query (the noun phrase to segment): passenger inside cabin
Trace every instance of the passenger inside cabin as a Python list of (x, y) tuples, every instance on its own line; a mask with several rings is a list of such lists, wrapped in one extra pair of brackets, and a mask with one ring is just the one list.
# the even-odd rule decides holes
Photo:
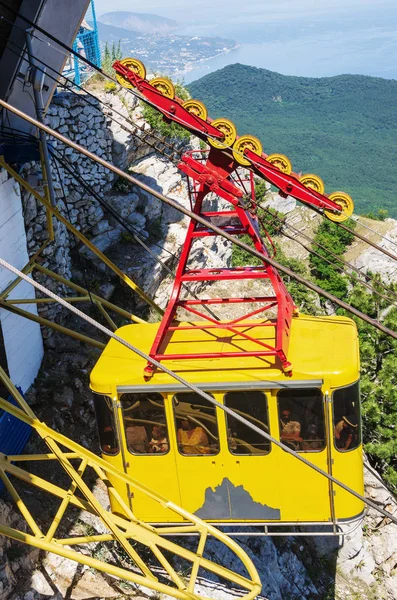
[(152, 436), (150, 441), (148, 445), (148, 453), (155, 453), (164, 454), (168, 452), (169, 448), (169, 444), (164, 427), (160, 425), (154, 425), (152, 431)]
[(346, 450), (357, 447), (358, 429), (358, 418), (354, 415), (350, 415), (346, 416), (343, 416), (341, 420), (335, 425), (334, 433), (335, 437), (335, 441), (336, 447), (340, 450)]
[(316, 388), (310, 389), (283, 389), (277, 394), (278, 398), (279, 419), (280, 427), (280, 440), (294, 450), (300, 452), (322, 451), (325, 447), (325, 423), (324, 400), (321, 390)]
[(180, 426), (177, 432), (177, 438), (179, 450), (183, 454), (195, 455), (206, 454), (211, 454), (208, 437), (203, 428), (199, 426), (195, 426), (187, 419), (180, 419)]
[(146, 429), (143, 425), (132, 424), (128, 424), (126, 428), (126, 437), (128, 449), (131, 453), (136, 453), (138, 454), (145, 453), (147, 448), (148, 440)]
[(301, 446), (302, 441), (301, 432), (301, 424), (296, 416), (292, 414), (290, 408), (285, 408), (281, 411), (280, 424), (280, 437), (281, 441), (294, 450), (299, 450)]

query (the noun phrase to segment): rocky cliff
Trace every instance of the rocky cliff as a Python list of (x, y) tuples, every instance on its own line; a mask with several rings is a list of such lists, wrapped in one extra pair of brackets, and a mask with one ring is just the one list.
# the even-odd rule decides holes
[[(263, 583), (262, 597), (272, 600), (351, 598), (393, 599), (397, 597), (397, 529), (370, 509), (363, 521), (343, 538), (317, 537), (296, 536), (267, 538), (241, 538), (241, 544), (255, 562)], [(175, 266), (186, 234), (187, 220), (145, 192), (115, 181), (112, 175), (66, 148), (53, 144), (93, 189), (102, 195), (141, 240), (149, 246), (150, 253), (130, 237), (119, 223), (63, 169), (55, 173), (59, 210), (164, 307), (168, 298), (172, 280), (157, 258), (172, 270)], [(56, 97), (48, 113), (49, 125), (132, 173), (139, 179), (188, 207), (186, 184), (173, 164), (152, 149), (158, 142), (150, 133), (141, 115), (139, 106), (123, 93), (103, 95), (109, 108), (87, 106), (83, 98), (65, 94)], [(124, 588), (108, 578), (51, 555), (38, 559), (37, 551), (25, 551), (0, 537), (0, 598), (15, 600), (114, 598), (140, 594), (134, 587)], [(84, 445), (95, 447), (95, 429), (87, 382), (88, 372), (96, 357), (72, 341), (61, 342), (56, 335), (49, 344), (43, 370), (30, 395), (30, 400), (40, 416), (61, 432), (79, 437)], [(82, 267), (76, 256), (76, 249), (82, 260), (93, 260), (102, 278), (101, 285), (109, 284), (109, 274), (86, 248), (79, 246), (63, 227), (58, 227), (54, 244), (46, 248), (44, 264), (66, 276), (81, 276)], [(347, 259), (365, 271), (368, 267), (394, 281), (397, 277), (396, 268), (387, 258), (357, 242), (350, 247)], [(274, 194), (268, 194), (267, 203), (286, 215), (288, 223), (311, 236), (319, 219), (316, 214)], [(204, 257), (211, 266), (229, 265), (231, 257), (231, 244), (212, 238), (195, 246), (194, 265), (202, 265)], [(24, 194), (25, 218), (31, 255), (37, 250), (45, 218), (44, 211), (31, 196)], [(397, 515), (397, 503), (375, 472), (366, 466), (366, 493), (380, 506)], [(397, 222), (391, 219), (383, 223), (360, 219), (359, 227), (382, 245), (397, 244)], [(219, 581), (202, 582), (202, 592), (223, 600), (235, 596), (235, 591), (224, 588)], [(10, 525), (20, 521), (7, 501), (0, 500), (0, 522)], [(298, 244), (291, 240), (283, 243), (285, 253), (306, 262), (308, 253)], [(129, 123), (120, 117), (120, 113), (140, 126), (132, 136)], [(100, 523), (82, 518), (82, 523), (100, 530)], [(56, 309), (48, 309), (45, 316), (61, 318)], [(118, 284), (112, 277), (108, 294), (114, 293)], [(106, 503), (104, 491), (98, 483), (97, 492)], [(27, 173), (35, 172), (36, 165), (27, 165)], [(75, 414), (72, 419), (68, 415), (72, 406)], [(112, 121), (116, 110), (119, 123)], [(43, 280), (51, 287), (53, 282)]]

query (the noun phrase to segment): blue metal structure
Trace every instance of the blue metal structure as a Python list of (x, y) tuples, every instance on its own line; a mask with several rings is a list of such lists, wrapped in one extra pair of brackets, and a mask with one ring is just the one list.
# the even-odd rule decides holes
[[(82, 22), (78, 33), (73, 44), (73, 48), (76, 52), (89, 60), (98, 67), (101, 67), (101, 57), (96, 16), (94, 0), (90, 0), (90, 5)], [(75, 56), (69, 58), (68, 63), (65, 68), (63, 74), (72, 80), (77, 85), (79, 85), (91, 76), (93, 71), (87, 64), (80, 60)]]
[[(0, 411), (0, 453), (7, 455), (16, 455), (21, 454), (31, 434), (32, 428), (15, 417), (4, 411)], [(8, 396), (7, 401), (17, 406), (19, 406), (12, 396)], [(4, 485), (0, 480), (0, 495), (4, 490)], [(18, 391), (22, 394), (22, 390), (18, 387)]]

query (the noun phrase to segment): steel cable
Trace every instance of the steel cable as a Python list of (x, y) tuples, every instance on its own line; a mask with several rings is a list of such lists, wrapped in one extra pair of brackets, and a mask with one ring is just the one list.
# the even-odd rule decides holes
[[(360, 283), (382, 298), (389, 300), (392, 304), (396, 304), (397, 300), (397, 294), (382, 282), (377, 282), (375, 278), (370, 274), (365, 274), (349, 262), (339, 257), (323, 245), (312, 239), (304, 233), (284, 221), (279, 217), (270, 212), (269, 209), (261, 204), (257, 204), (272, 217), (273, 223), (276, 221), (281, 224), (278, 230), (281, 234), (287, 237), (293, 241), (301, 245), (304, 249), (331, 265), (335, 266), (333, 262), (327, 258), (301, 242), (291, 235), (287, 234), (283, 229), (284, 227), (292, 231), (295, 236), (300, 236), (307, 240), (310, 243), (325, 251), (330, 256), (360, 276), (361, 280)], [(362, 279), (369, 279), (379, 285), (387, 292), (394, 296), (394, 300), (389, 296), (385, 296)], [(346, 270), (338, 267), (339, 271), (349, 276)]]
[[(390, 257), (396, 260), (397, 260), (396, 256), (386, 251), (380, 247), (369, 240), (368, 240), (359, 234), (358, 234), (349, 228), (340, 223), (337, 224), (340, 225), (340, 226), (361, 239), (365, 242), (373, 246), (380, 251), (384, 253)], [(51, 39), (54, 37), (49, 34), (48, 35)], [(96, 68), (99, 72), (103, 72), (100, 69)], [(45, 43), (44, 41), (39, 38), (36, 38), (41, 41)], [(43, 33), (47, 34), (47, 31)], [(104, 72), (103, 75), (107, 75)], [(322, 215), (321, 211), (316, 211), (321, 213)], [(113, 81), (113, 78), (109, 78), (112, 79)], [(1, 5), (1, 0), (0, 3)]]
[[(5, 261), (4, 259), (0, 258), (0, 265), (13, 273), (43, 293), (47, 295), (103, 333), (116, 341), (171, 377), (182, 385), (203, 398), (213, 405), (240, 422), (262, 437), (274, 444), (316, 472), (372, 508), (390, 520), (397, 525), (397, 517), (379, 506), (376, 502), (362, 496), (357, 492), (348, 486), (284, 444), (243, 417), (238, 413), (218, 401), (195, 385), (187, 381), (180, 376), (134, 346), (69, 303), (29, 277)], [(282, 382), (278, 382), (278, 386), (282, 387)]]
[(389, 238), (372, 228), (362, 221), (359, 221), (359, 217), (355, 215), (354, 215), (356, 222), (358, 222), (360, 226), (361, 226), (374, 233), (386, 241), (397, 247), (397, 242)]
[[(97, 200), (99, 204), (103, 206), (112, 216), (134, 239), (169, 275), (175, 276), (175, 272), (166, 265), (139, 236), (139, 232), (126, 220), (122, 218), (118, 212), (105, 200), (89, 186), (85, 183), (83, 178), (81, 178), (66, 159), (55, 156), (54, 152), (58, 152), (56, 149), (51, 147), (51, 151), (53, 156), (85, 190)], [(159, 244), (154, 242), (160, 249), (168, 253), (173, 258), (177, 260), (178, 258), (175, 254)], [(198, 299), (195, 293), (190, 290), (188, 285), (183, 282), (182, 286), (193, 298)], [(209, 307), (205, 306), (203, 307), (214, 319), (219, 320), (219, 318), (213, 313)]]
[(186, 208), (174, 200), (160, 193), (131, 175), (123, 172), (123, 171), (102, 158), (97, 156), (78, 144), (70, 140), (61, 134), (36, 120), (3, 100), (0, 100), (0, 105), (35, 126), (69, 146), (133, 184), (175, 209), (196, 221), (260, 259), (277, 270), (293, 278), (315, 292), (331, 301), (395, 339), (397, 339), (397, 333), (333, 295), (288, 268), (229, 234), (206, 219)]
[[(114, 78), (107, 74), (85, 57), (81, 56), (74, 50), (59, 40), (54, 36), (13, 9), (10, 9), (13, 14), (20, 17), (32, 26), (66, 50), (68, 54), (61, 53), (67, 55), (72, 54), (78, 59), (83, 61), (102, 75), (120, 86), (119, 82)], [(343, 225), (342, 223), (338, 223), (338, 225), (347, 230), (360, 239), (367, 243), (394, 260), (397, 260), (397, 256), (391, 253), (357, 233)], [(129, 91), (154, 108), (158, 110), (157, 106), (136, 90), (134, 89), (127, 89)], [(201, 136), (204, 134), (198, 129), (181, 119), (188, 129), (195, 131)], [(59, 48), (54, 47), (48, 42), (31, 33), (31, 35), (41, 42), (50, 46), (54, 49), (60, 52)], [(159, 111), (168, 115), (172, 120), (173, 114), (165, 110), (163, 111)], [(251, 161), (253, 165), (260, 166), (256, 161)], [(206, 137), (214, 140), (213, 136), (206, 134)], [(9, 21), (11, 24), (23, 30), (22, 28)], [(0, 5), (6, 6), (4, 2), (0, 0)], [(242, 152), (237, 152), (240, 156), (244, 156)], [(2, 15), (0, 19), (8, 20)], [(225, 146), (225, 150), (232, 149)], [(316, 211), (323, 214), (320, 210)], [(309, 207), (315, 210), (317, 210), (313, 207)]]
[[(100, 98), (82, 86), (75, 84), (71, 84), (70, 80), (65, 76), (57, 71), (42, 60), (34, 56), (35, 61), (39, 62), (45, 67), (50, 69), (58, 75), (58, 79), (43, 69), (36, 65), (35, 68), (44, 74), (63, 88), (81, 99), (87, 104), (102, 114), (104, 114), (98, 106), (88, 100), (85, 96), (77, 94), (72, 87), (76, 87), (82, 91), (88, 96), (96, 100), (109, 110), (119, 115), (120, 117), (134, 128), (139, 130), (144, 134), (148, 134), (162, 144), (170, 149), (171, 155), (167, 154), (156, 146), (150, 143), (147, 139), (143, 139), (135, 133), (123, 123), (112, 116), (108, 114), (106, 116), (115, 123), (116, 123), (123, 129), (132, 135), (134, 135), (143, 142), (147, 144), (171, 160), (171, 156), (181, 154), (182, 151), (162, 138), (158, 136), (152, 128), (148, 130), (134, 121), (130, 116), (125, 116), (111, 105)], [(11, 40), (7, 40), (7, 45), (10, 52), (19, 57), (26, 54), (26, 50)], [(11, 49), (9, 43), (16, 47), (18, 51)], [(59, 79), (61, 76), (65, 81), (63, 84)]]

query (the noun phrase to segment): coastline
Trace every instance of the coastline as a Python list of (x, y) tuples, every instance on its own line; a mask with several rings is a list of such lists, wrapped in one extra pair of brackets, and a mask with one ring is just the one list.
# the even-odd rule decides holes
[(224, 50), (213, 55), (208, 57), (199, 59), (196, 61), (187, 63), (182, 70), (176, 70), (173, 74), (174, 77), (182, 77), (195, 70), (199, 66), (204, 66), (207, 62), (218, 58), (226, 55), (240, 48), (243, 45), (237, 41), (234, 47), (228, 48), (224, 49)]

